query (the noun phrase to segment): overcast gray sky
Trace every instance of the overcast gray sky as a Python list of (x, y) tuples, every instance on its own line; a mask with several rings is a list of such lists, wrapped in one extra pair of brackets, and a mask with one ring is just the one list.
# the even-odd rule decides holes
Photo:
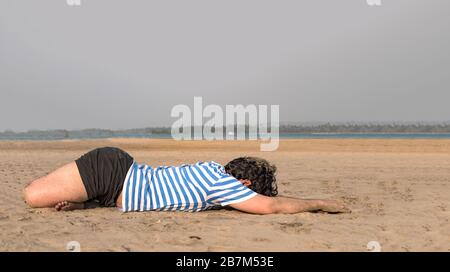
[(172, 124), (171, 108), (179, 103), (193, 106), (193, 96), (203, 96), (205, 104), (280, 104), (280, 121), (450, 121), (450, 0), (382, 0), (381, 7), (369, 7), (364, 0), (215, 0), (157, 0), (82, 0), (81, 7), (69, 7), (64, 0), (0, 0), (0, 130), (107, 128), (130, 128)]

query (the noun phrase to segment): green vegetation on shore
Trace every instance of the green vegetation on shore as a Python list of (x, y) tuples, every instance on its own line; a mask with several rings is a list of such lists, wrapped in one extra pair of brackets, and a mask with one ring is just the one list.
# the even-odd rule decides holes
[[(367, 134), (377, 133), (450, 133), (450, 123), (428, 124), (417, 123), (401, 124), (394, 123), (382, 124), (378, 124), (368, 123), (364, 124), (358, 123), (342, 123), (338, 124), (326, 123), (321, 124), (303, 125), (280, 125), (280, 134), (301, 134), (324, 133), (369, 133)], [(103, 138), (126, 137), (148, 137), (169, 136), (171, 133), (171, 127), (150, 127), (146, 128), (119, 130), (97, 129), (71, 130), (32, 130), (24, 132), (4, 131), (0, 133), (0, 139), (66, 139), (89, 138)], [(247, 125), (246, 131), (249, 130)]]

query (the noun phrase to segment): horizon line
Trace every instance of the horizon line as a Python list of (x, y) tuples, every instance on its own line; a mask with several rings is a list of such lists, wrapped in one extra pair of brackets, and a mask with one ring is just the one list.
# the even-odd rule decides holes
[[(446, 126), (450, 125), (450, 120), (448, 121), (313, 121), (297, 122), (293, 121), (281, 122), (279, 123), (279, 127), (293, 126), (294, 127), (311, 127), (327, 125), (334, 126), (404, 126), (408, 125), (413, 126)], [(0, 133), (18, 133), (41, 132), (63, 131), (72, 132), (91, 130), (104, 131), (109, 131), (116, 132), (136, 130), (159, 129), (171, 129), (171, 126), (149, 126), (145, 127), (125, 128), (101, 128), (97, 127), (75, 128), (59, 128), (39, 129), (35, 128), (27, 129), (18, 129), (20, 130), (8, 129), (0, 130)], [(239, 126), (250, 126), (247, 124), (242, 125), (236, 125)], [(228, 127), (225, 124), (223, 127), (224, 128)], [(197, 126), (189, 126), (193, 128)]]

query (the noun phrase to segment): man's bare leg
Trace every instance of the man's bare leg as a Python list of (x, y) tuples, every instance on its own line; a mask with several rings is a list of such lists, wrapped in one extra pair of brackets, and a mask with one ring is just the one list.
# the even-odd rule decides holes
[(87, 193), (75, 162), (72, 162), (61, 167), (47, 175), (34, 181), (24, 189), (24, 199), (29, 206), (35, 208), (54, 207), (59, 211), (64, 211), (82, 208), (86, 208), (85, 203), (88, 199)]

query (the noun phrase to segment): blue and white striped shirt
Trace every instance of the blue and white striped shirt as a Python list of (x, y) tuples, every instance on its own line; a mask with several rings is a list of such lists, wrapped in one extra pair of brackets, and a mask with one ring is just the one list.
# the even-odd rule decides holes
[(215, 162), (200, 162), (191, 165), (185, 164), (178, 167), (173, 166), (152, 168), (151, 166), (134, 162), (127, 173), (123, 188), (122, 207), (123, 212), (156, 210), (161, 211), (200, 211), (209, 209), (215, 206), (225, 206), (230, 204), (242, 202), (255, 196), (256, 194), (231, 175), (227, 174), (223, 166)]

